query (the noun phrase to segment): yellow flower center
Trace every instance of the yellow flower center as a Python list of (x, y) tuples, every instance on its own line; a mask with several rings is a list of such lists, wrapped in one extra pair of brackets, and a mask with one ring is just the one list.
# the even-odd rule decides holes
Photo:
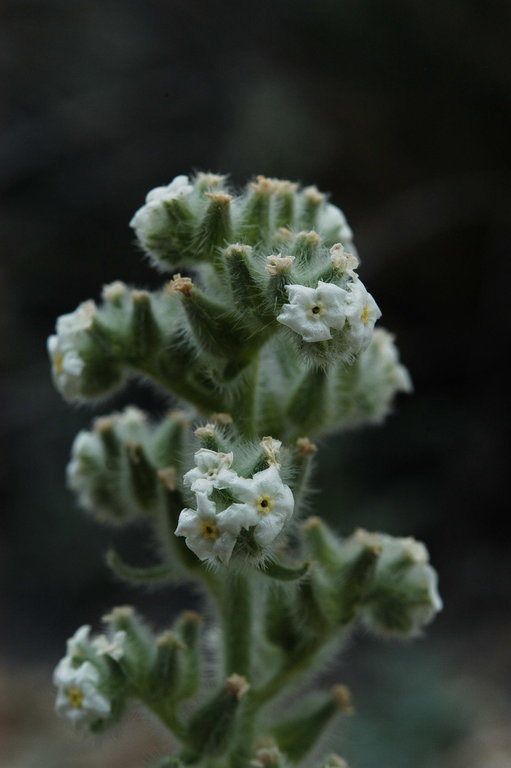
[(270, 496), (261, 496), (257, 501), (255, 506), (259, 514), (263, 515), (267, 515), (270, 511), (273, 505), (273, 502)]
[(212, 521), (203, 521), (200, 526), (200, 531), (201, 535), (205, 538), (214, 540), (219, 537), (219, 533), (217, 525)]
[(61, 374), (63, 373), (63, 357), (61, 354), (57, 353), (53, 356), (53, 361), (56, 372), (56, 373)]
[(323, 308), (321, 304), (315, 304), (315, 305), (311, 307), (310, 312), (312, 316), (316, 315), (316, 316), (321, 314)]
[(362, 323), (367, 324), (369, 320), (369, 313), (368, 306), (364, 304), (363, 310), (360, 317)]
[(83, 692), (75, 686), (71, 686), (66, 690), (68, 700), (71, 707), (78, 709), (82, 707), (84, 696)]

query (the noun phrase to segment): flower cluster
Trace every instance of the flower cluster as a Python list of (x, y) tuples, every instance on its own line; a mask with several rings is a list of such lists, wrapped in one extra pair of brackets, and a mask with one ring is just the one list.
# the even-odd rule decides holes
[(305, 342), (318, 342), (332, 339), (332, 330), (345, 331), (345, 339), (351, 348), (353, 353), (357, 354), (368, 346), (371, 340), (375, 323), (382, 313), (372, 296), (367, 291), (361, 280), (357, 278), (350, 281), (345, 289), (333, 283), (319, 281), (316, 288), (293, 284), (286, 286), (289, 302), (283, 305), (277, 321), (301, 335)]
[(364, 530), (357, 530), (353, 536), (354, 540), (365, 546), (374, 547), (379, 553), (371, 583), (365, 596), (361, 618), (366, 627), (376, 633), (386, 635), (402, 635), (415, 636), (419, 634), (425, 625), (430, 623), (443, 606), (438, 590), (438, 578), (436, 572), (429, 563), (429, 554), (425, 546), (411, 537), (395, 537), (380, 533), (369, 533)]
[(107, 657), (116, 662), (123, 658), (126, 633), (120, 630), (111, 636), (102, 634), (90, 639), (90, 626), (84, 624), (67, 642), (67, 654), (58, 664), (54, 671), (53, 680), (57, 689), (56, 708), (57, 714), (69, 720), (77, 727), (84, 727), (98, 725), (103, 721), (110, 718), (112, 711), (112, 696), (109, 690), (109, 669), (106, 661)]
[[(182, 510), (175, 533), (179, 536), (184, 536), (187, 546), (202, 560), (220, 561), (225, 564), (229, 562), (235, 545), (242, 530), (252, 531), (254, 541), (261, 547), (269, 546), (280, 533), (293, 514), (294, 500), (291, 489), (283, 483), (276, 463), (271, 463), (269, 467), (257, 472), (250, 478), (241, 477), (232, 469), (233, 455), (202, 448), (195, 455), (196, 467), (185, 474), (183, 480), (196, 495), (196, 509), (187, 508)], [(276, 441), (272, 441), (271, 452), (274, 461)], [(215, 490), (223, 492), (215, 494)]]
[(142, 247), (149, 249), (152, 247), (155, 238), (157, 239), (160, 232), (170, 225), (166, 205), (172, 202), (188, 196), (193, 190), (188, 177), (184, 175), (178, 175), (169, 185), (153, 188), (146, 196), (145, 205), (138, 209), (130, 222), (130, 226), (133, 228)]
[(129, 478), (130, 457), (135, 447), (146, 442), (150, 435), (146, 415), (136, 407), (127, 407), (124, 412), (107, 417), (96, 419), (93, 431), (82, 430), (77, 434), (72, 447), (71, 459), (66, 470), (68, 487), (76, 493), (79, 505), (103, 520), (114, 522), (120, 522), (131, 519), (140, 514), (140, 509)]
[[(201, 616), (186, 610), (163, 633), (155, 634), (131, 606), (118, 606), (103, 618), (106, 634), (92, 635), (89, 625), (80, 627), (67, 644), (67, 652), (54, 671), (58, 713), (76, 725), (98, 732), (118, 721), (131, 697), (145, 704), (181, 742), (181, 750), (158, 765), (208, 765), (247, 764), (285, 768), (301, 762), (333, 717), (352, 708), (346, 686), (336, 685), (329, 693), (309, 696), (295, 718), (276, 711), (258, 719), (259, 708), (280, 694), (297, 673), (311, 672), (338, 649), (337, 634), (346, 637), (358, 621), (375, 633), (408, 638), (419, 633), (441, 608), (436, 576), (422, 543), (359, 530), (343, 540), (314, 515), (300, 527), (295, 523), (311, 500), (311, 465), (316, 446), (311, 440), (329, 431), (378, 422), (389, 412), (396, 393), (412, 387), (390, 334), (374, 326), (382, 313), (357, 273), (359, 261), (345, 216), (318, 188), (258, 175), (237, 191), (223, 175), (197, 172), (151, 190), (130, 223), (140, 245), (157, 268), (171, 273), (155, 291), (139, 290), (117, 281), (103, 287), (101, 303), (84, 302), (74, 312), (60, 317), (47, 343), (55, 385), (67, 400), (95, 400), (109, 395), (130, 376), (141, 376), (183, 404), (156, 423), (136, 407), (94, 419), (92, 428), (76, 435), (66, 477), (81, 506), (99, 520), (118, 525), (137, 521), (151, 528), (158, 550), (154, 562), (138, 565), (111, 548), (106, 561), (118, 578), (140, 585), (195, 578), (214, 594), (220, 627), (201, 632)], [(343, 760), (331, 756), (321, 768), (346, 768)], [(202, 674), (216, 661), (224, 673)]]

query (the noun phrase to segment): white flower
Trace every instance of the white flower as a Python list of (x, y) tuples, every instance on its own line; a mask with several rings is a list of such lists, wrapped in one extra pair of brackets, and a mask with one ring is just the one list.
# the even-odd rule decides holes
[(125, 440), (143, 440), (148, 431), (148, 421), (147, 414), (136, 406), (128, 406), (121, 412), (114, 415), (116, 428), (120, 437)]
[(424, 596), (422, 600), (416, 600), (410, 611), (414, 626), (414, 634), (418, 633), (423, 626), (429, 624), (438, 612), (442, 610), (443, 606), (443, 602), (438, 591), (438, 577), (436, 572), (429, 564), (419, 563), (410, 570), (407, 576), (407, 585), (411, 588), (423, 593)]
[(77, 493), (80, 505), (86, 509), (93, 510), (94, 505), (91, 493), (92, 487), (90, 468), (91, 461), (94, 464), (103, 462), (103, 452), (101, 444), (96, 434), (82, 429), (78, 434), (73, 443), (71, 451), (71, 460), (67, 466), (66, 471), (67, 484), (69, 489)]
[(277, 537), (293, 513), (294, 505), (294, 499), (290, 488), (282, 482), (279, 472), (274, 465), (269, 468), (257, 473), (251, 478), (238, 477), (230, 483), (229, 489), (233, 496), (244, 503), (234, 503), (223, 512), (225, 520), (235, 520), (245, 528), (255, 526), (254, 536), (257, 542), (262, 545), (268, 545)]
[(124, 655), (124, 646), (126, 639), (126, 631), (120, 630), (115, 633), (112, 639), (103, 634), (99, 635), (92, 641), (92, 645), (98, 655), (109, 656), (116, 661), (119, 661)]
[(184, 197), (190, 194), (194, 190), (187, 176), (181, 175), (176, 177), (169, 185), (154, 188), (147, 193), (145, 205), (137, 210), (130, 222), (130, 227), (134, 229), (138, 238), (143, 246), (147, 247), (151, 237), (160, 233), (168, 227), (169, 221), (164, 203)]
[(138, 238), (144, 246), (150, 237), (165, 229), (169, 223), (168, 217), (164, 207), (158, 200), (144, 205), (136, 211), (130, 222), (129, 226), (134, 229)]
[(187, 508), (181, 511), (175, 533), (178, 536), (184, 536), (186, 545), (202, 560), (212, 560), (217, 559), (223, 563), (227, 563), (231, 556), (237, 536), (241, 529), (243, 520), (237, 519), (234, 515), (227, 519), (224, 512), (216, 514), (216, 504), (203, 492), (198, 492), (196, 496), (197, 502), (197, 510)]
[(67, 656), (71, 658), (74, 657), (78, 657), (83, 654), (84, 647), (86, 647), (89, 643), (90, 625), (83, 625), (77, 629), (73, 636), (67, 640)]
[(353, 241), (353, 233), (346, 220), (344, 213), (335, 205), (328, 203), (319, 211), (317, 226), (320, 232), (330, 233), (335, 229), (335, 235), (344, 243)]
[(399, 359), (397, 347), (394, 343), (394, 336), (383, 329), (378, 328), (373, 332), (372, 346), (378, 354), (378, 360), (394, 391), (412, 392), (413, 387), (410, 375), (406, 367), (399, 363)]
[(146, 203), (159, 202), (164, 202), (188, 195), (193, 191), (193, 187), (190, 183), (188, 176), (184, 175), (178, 175), (166, 186), (162, 186), (154, 188), (147, 193), (146, 198)]
[(376, 320), (381, 317), (381, 311), (372, 296), (367, 291), (362, 281), (358, 279), (349, 284), (345, 310), (346, 316), (350, 326), (349, 335), (358, 351), (367, 348), (371, 341)]
[(110, 713), (111, 707), (110, 701), (98, 690), (99, 672), (88, 660), (75, 668), (67, 655), (59, 663), (54, 671), (53, 680), (58, 689), (56, 704), (56, 712), (61, 716), (65, 717), (77, 726), (84, 726), (90, 724), (99, 719), (107, 717)]
[(330, 328), (341, 330), (344, 326), (346, 315), (345, 305), (347, 292), (335, 284), (319, 281), (316, 289), (300, 285), (290, 285), (286, 286), (289, 297), (291, 303), (283, 305), (281, 313), (277, 317), (277, 321), (289, 327), (294, 331), (300, 334), (306, 342), (317, 342), (332, 339)]
[(56, 387), (66, 399), (70, 400), (74, 399), (80, 395), (81, 377), (85, 364), (76, 348), (79, 335), (90, 328), (97, 310), (95, 303), (91, 301), (85, 301), (74, 312), (59, 317), (56, 326), (56, 334), (50, 336), (47, 341), (47, 348), (52, 364), (52, 375)]
[(209, 496), (214, 488), (224, 488), (236, 477), (236, 473), (230, 469), (233, 459), (233, 453), (222, 453), (207, 449), (201, 448), (195, 454), (194, 458), (197, 466), (185, 474), (183, 478), (184, 483), (191, 486), (191, 490), (195, 492), (204, 492)]

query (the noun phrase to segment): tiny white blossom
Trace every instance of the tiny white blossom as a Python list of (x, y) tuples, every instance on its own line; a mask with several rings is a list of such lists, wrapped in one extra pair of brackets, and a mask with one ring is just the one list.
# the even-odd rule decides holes
[(154, 188), (147, 193), (146, 198), (146, 203), (169, 201), (181, 197), (186, 196), (193, 191), (193, 187), (190, 183), (188, 176), (184, 175), (178, 175), (166, 186), (162, 186)]
[(89, 636), (91, 628), (90, 625), (83, 625), (77, 629), (73, 636), (67, 640), (67, 657), (78, 657), (83, 654), (83, 648), (89, 644)]
[(75, 726), (86, 726), (101, 718), (105, 718), (110, 714), (111, 706), (109, 699), (98, 690), (98, 685), (100, 677), (97, 669), (87, 660), (75, 668), (67, 655), (59, 663), (54, 671), (53, 680), (58, 689), (56, 703), (56, 713), (70, 720)]
[(116, 661), (119, 661), (124, 655), (124, 646), (126, 639), (126, 633), (123, 629), (115, 633), (112, 639), (103, 634), (97, 636), (92, 642), (93, 647), (99, 655), (109, 656)]
[(106, 284), (102, 287), (102, 297), (103, 301), (107, 302), (116, 303), (127, 294), (127, 287), (125, 283), (119, 280)]
[(148, 241), (148, 238), (162, 230), (168, 225), (168, 217), (164, 207), (160, 202), (156, 200), (146, 204), (137, 210), (131, 220), (129, 226), (134, 229), (138, 238), (143, 245)]
[(175, 533), (178, 536), (184, 536), (186, 545), (202, 560), (212, 560), (217, 559), (223, 563), (228, 563), (235, 545), (237, 536), (242, 527), (240, 522), (235, 517), (225, 518), (225, 511), (217, 515), (215, 503), (203, 492), (196, 493), (197, 505), (197, 510), (186, 508), (181, 511)]
[(181, 175), (176, 177), (169, 185), (154, 188), (147, 193), (145, 205), (136, 211), (130, 222), (130, 227), (134, 229), (139, 240), (143, 246), (147, 246), (150, 238), (168, 227), (169, 222), (164, 203), (184, 197), (190, 194), (194, 190), (187, 176)]
[(116, 426), (121, 437), (126, 440), (141, 440), (147, 432), (148, 426), (148, 419), (147, 414), (136, 406), (128, 406), (121, 412), (115, 415)]
[(80, 506), (90, 510), (94, 509), (94, 505), (91, 493), (91, 478), (89, 468), (89, 462), (103, 462), (103, 453), (100, 441), (95, 433), (83, 430), (78, 433), (73, 443), (71, 451), (71, 459), (66, 468), (66, 476), (68, 488), (77, 494)]
[(86, 364), (77, 351), (76, 346), (79, 335), (91, 327), (97, 308), (93, 301), (85, 301), (74, 312), (59, 317), (56, 326), (56, 334), (50, 336), (47, 341), (47, 348), (52, 364), (52, 374), (54, 383), (56, 387), (66, 399), (71, 400), (79, 396), (81, 383), (81, 375)]
[(349, 284), (345, 310), (347, 319), (350, 327), (349, 335), (358, 351), (365, 349), (370, 343), (372, 338), (375, 323), (381, 316), (381, 311), (372, 296), (367, 291), (362, 281), (358, 279)]
[(385, 330), (380, 328), (374, 330), (372, 343), (379, 355), (384, 370), (396, 391), (410, 392), (413, 390), (413, 386), (410, 375), (406, 367), (399, 362), (399, 357), (397, 348), (394, 342), (394, 336)]
[(285, 524), (293, 514), (294, 500), (291, 489), (283, 483), (276, 466), (270, 466), (269, 468), (257, 473), (251, 478), (238, 477), (230, 483), (229, 489), (233, 496), (244, 503), (234, 503), (222, 513), (226, 519), (235, 520), (245, 528), (255, 526), (254, 536), (257, 542), (262, 545), (268, 545), (279, 535)]
[(194, 455), (195, 462), (197, 466), (185, 474), (183, 478), (184, 483), (191, 486), (191, 490), (195, 492), (204, 492), (209, 496), (214, 488), (226, 488), (230, 481), (236, 477), (236, 473), (230, 469), (233, 460), (233, 456), (232, 452), (228, 453), (217, 452), (209, 449), (200, 448)]
[(409, 572), (407, 578), (407, 584), (412, 588), (423, 590), (425, 593), (426, 599), (415, 604), (411, 611), (414, 627), (414, 634), (418, 633), (422, 627), (430, 623), (438, 612), (442, 610), (443, 606), (443, 602), (438, 591), (438, 577), (436, 571), (428, 564), (420, 562), (414, 566)]
[(344, 213), (335, 205), (328, 203), (319, 211), (317, 226), (321, 232), (329, 233), (336, 229), (336, 234), (343, 243), (351, 242), (353, 238), (353, 232), (347, 223)]
[(340, 330), (344, 327), (346, 316), (345, 304), (347, 292), (335, 284), (319, 281), (316, 289), (300, 285), (290, 285), (286, 286), (289, 297), (291, 303), (283, 305), (281, 313), (277, 317), (277, 321), (287, 326), (301, 335), (305, 342), (316, 342), (332, 339), (330, 328)]

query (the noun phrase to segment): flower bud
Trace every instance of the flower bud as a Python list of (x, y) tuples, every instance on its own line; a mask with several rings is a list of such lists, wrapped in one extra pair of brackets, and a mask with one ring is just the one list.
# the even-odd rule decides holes
[[(224, 250), (224, 263), (228, 276), (233, 297), (239, 312), (244, 313), (248, 310), (255, 313), (256, 317), (260, 317), (262, 307), (265, 299), (265, 295), (252, 262), (252, 247), (247, 245), (233, 244)], [(261, 317), (261, 324), (265, 325), (265, 318)]]
[(129, 472), (130, 485), (135, 499), (142, 508), (146, 510), (153, 508), (157, 500), (157, 492), (158, 486), (156, 472), (154, 467), (148, 459), (143, 447), (140, 443), (132, 442), (126, 443), (126, 450)]
[(324, 203), (325, 195), (318, 190), (316, 186), (309, 186), (304, 189), (301, 195), (301, 208), (299, 216), (300, 226), (304, 229), (315, 229), (317, 218), (320, 208)]
[(313, 230), (308, 232), (301, 232), (297, 235), (293, 245), (293, 254), (298, 263), (306, 265), (307, 264), (314, 261), (318, 253), (321, 239), (317, 232)]
[(377, 424), (382, 422), (391, 410), (393, 401), (398, 392), (411, 392), (412, 384), (407, 369), (399, 363), (398, 352), (392, 335), (383, 329), (376, 328), (370, 346), (360, 354), (352, 365), (348, 367), (342, 363), (336, 366), (334, 374), (333, 403), (334, 417), (332, 421), (332, 428), (351, 428), (366, 424)]
[(430, 623), (438, 611), (442, 610), (442, 602), (437, 590), (437, 574), (429, 564), (427, 551), (423, 545), (410, 538), (401, 539), (382, 534), (368, 534), (362, 531), (358, 533), (359, 540), (375, 541), (382, 549), (371, 581), (363, 597), (362, 619), (365, 626), (376, 633), (386, 635), (417, 636), (424, 626)]
[(124, 635), (123, 647), (124, 651), (119, 663), (129, 682), (142, 691), (147, 688), (150, 670), (154, 668), (156, 653), (156, 647), (154, 636), (142, 621), (131, 606), (117, 606), (102, 618), (109, 631), (113, 633), (122, 631)]
[(194, 762), (221, 755), (227, 750), (231, 742), (231, 737), (235, 730), (237, 716), (245, 693), (249, 687), (245, 678), (234, 673), (226, 681), (221, 690), (195, 712), (190, 721), (188, 732), (188, 745), (184, 752), (183, 758), (185, 762)]
[(232, 196), (224, 191), (205, 192), (205, 197), (209, 199), (209, 203), (198, 229), (195, 239), (195, 247), (198, 254), (203, 259), (214, 259), (217, 255), (218, 249), (223, 249), (231, 240), (232, 229), (230, 207)]
[(241, 218), (240, 228), (242, 241), (251, 245), (260, 244), (267, 245), (270, 237), (270, 215), (271, 197), (273, 190), (273, 181), (262, 176), (258, 176), (256, 181), (251, 183), (246, 196), (242, 201)]
[(177, 695), (179, 700), (185, 700), (195, 695), (200, 687), (201, 655), (200, 644), (203, 620), (199, 614), (193, 611), (185, 611), (179, 616), (175, 626), (176, 635), (181, 639), (185, 646), (183, 653), (179, 654), (178, 660), (180, 667), (179, 684)]
[(293, 717), (277, 724), (271, 731), (282, 751), (294, 762), (301, 760), (313, 747), (337, 713), (348, 713), (352, 711), (348, 688), (344, 686), (334, 686), (329, 693), (313, 695), (298, 708), (298, 713)]
[(150, 191), (146, 197), (146, 203), (135, 213), (129, 225), (134, 229), (141, 247), (148, 253), (157, 264), (166, 267), (184, 262), (182, 257), (191, 257), (191, 242), (196, 224), (195, 215), (191, 207), (193, 188), (187, 176), (178, 176), (166, 187), (159, 187)]

